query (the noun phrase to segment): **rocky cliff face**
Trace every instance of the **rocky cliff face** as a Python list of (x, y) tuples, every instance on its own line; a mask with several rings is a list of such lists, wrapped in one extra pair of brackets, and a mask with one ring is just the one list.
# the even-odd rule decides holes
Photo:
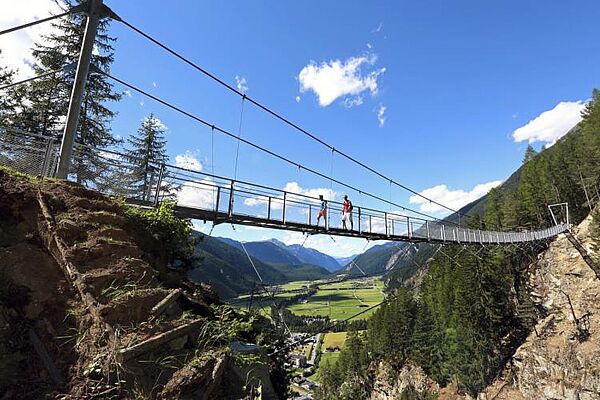
[[(561, 235), (530, 265), (529, 290), (534, 300), (540, 308), (544, 310), (545, 316), (538, 321), (533, 331), (516, 351), (496, 381), (477, 397), (482, 400), (533, 400), (546, 399), (585, 400), (600, 399), (600, 281), (565, 235)], [(384, 366), (379, 366), (371, 400), (384, 400), (400, 398), (403, 391), (412, 387), (416, 393), (437, 393), (440, 399), (468, 399), (472, 397), (458, 394), (452, 385), (441, 389), (425, 375), (419, 367), (407, 366), (402, 369), (397, 378), (390, 380), (390, 375)], [(590, 231), (592, 220), (589, 216), (573, 232), (588, 252), (592, 254)]]
[[(551, 245), (548, 250), (541, 255), (533, 267), (529, 282), (532, 290), (531, 294), (546, 311), (548, 315), (538, 322), (535, 330), (517, 350), (500, 378), (481, 397), (487, 399), (578, 399), (583, 400), (600, 399), (600, 281), (565, 236), (561, 235)], [(592, 221), (590, 216), (576, 228), (574, 233), (591, 254), (590, 227)]]

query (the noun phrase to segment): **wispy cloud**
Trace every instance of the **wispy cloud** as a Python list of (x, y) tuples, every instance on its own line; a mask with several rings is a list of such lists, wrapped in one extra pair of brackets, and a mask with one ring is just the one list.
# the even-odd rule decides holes
[(378, 26), (371, 31), (374, 33), (378, 33), (382, 31), (383, 29), (383, 24), (380, 22)]
[[(503, 181), (497, 180), (490, 182), (479, 184), (469, 191), (460, 189), (454, 190), (449, 189), (447, 185), (441, 184), (424, 190), (420, 192), (421, 195), (431, 199), (439, 203), (456, 210), (464, 206), (488, 193), (491, 189), (500, 185)], [(418, 204), (422, 212), (437, 214), (450, 214), (448, 210), (436, 204), (432, 203), (417, 195), (412, 195), (409, 200), (410, 204)]]
[[(352, 57), (344, 61), (338, 59), (318, 64), (312, 61), (299, 72), (298, 78), (300, 85), (300, 92), (304, 93), (308, 91), (312, 91), (317, 95), (318, 101), (320, 106), (324, 107), (329, 105), (339, 98), (347, 96), (358, 95), (366, 91), (374, 95), (378, 92), (378, 77), (385, 72), (386, 68), (372, 69), (378, 58), (373, 54), (357, 57)], [(363, 72), (363, 69), (368, 71)]]
[(512, 136), (515, 142), (521, 142), (526, 140), (530, 143), (541, 142), (551, 145), (553, 144), (573, 127), (582, 120), (581, 113), (584, 108), (586, 103), (581, 100), (573, 102), (559, 102), (553, 109), (542, 112), (541, 114), (513, 132)]
[(247, 92), (249, 88), (248, 89), (247, 81), (245, 77), (236, 75), (235, 77), (236, 83), (237, 88), (240, 92), (245, 93)]
[(300, 96), (296, 96), (295, 99), (295, 100), (298, 104), (301, 100), (301, 97)]
[(377, 112), (377, 118), (379, 122), (379, 127), (383, 127), (387, 118), (385, 114), (387, 107), (382, 104), (380, 104), (378, 109)]
[(127, 97), (131, 98), (132, 96), (132, 94), (130, 90), (125, 90), (123, 91), (123, 95), (125, 95)]
[(362, 96), (356, 96), (354, 97), (349, 97), (345, 98), (343, 103), (345, 108), (351, 108), (357, 106), (359, 106), (363, 104), (363, 100)]

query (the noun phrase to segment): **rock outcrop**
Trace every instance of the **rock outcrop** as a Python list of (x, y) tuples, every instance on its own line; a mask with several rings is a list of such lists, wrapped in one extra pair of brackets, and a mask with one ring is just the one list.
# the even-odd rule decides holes
[[(516, 351), (500, 378), (480, 396), (484, 399), (510, 400), (517, 399), (571, 399), (585, 400), (600, 399), (600, 281), (565, 236), (561, 235), (550, 246), (548, 250), (541, 254), (533, 267), (529, 280), (532, 296), (546, 312), (545, 318), (538, 322), (535, 330)], [(589, 253), (592, 253), (590, 237), (590, 226), (593, 218), (588, 217), (573, 232)]]

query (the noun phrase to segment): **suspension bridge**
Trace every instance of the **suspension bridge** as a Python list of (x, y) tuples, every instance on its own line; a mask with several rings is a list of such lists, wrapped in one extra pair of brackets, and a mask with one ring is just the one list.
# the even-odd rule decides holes
[[(183, 217), (208, 221), (218, 224), (228, 223), (316, 234), (362, 238), (369, 240), (470, 244), (508, 244), (546, 240), (570, 229), (568, 217), (542, 229), (518, 232), (482, 230), (464, 227), (461, 221), (469, 217), (413, 190), (349, 155), (237, 89), (122, 18), (99, 0), (91, 0), (61, 14), (0, 31), (0, 36), (82, 11), (88, 17), (75, 74), (69, 108), (62, 135), (51, 136), (18, 130), (8, 126), (0, 127), (0, 164), (35, 175), (74, 180), (100, 192), (122, 196), (131, 203), (146, 207), (157, 206), (163, 199), (171, 199), (177, 203), (176, 212)], [(347, 230), (340, 226), (343, 204), (332, 199), (326, 201), (325, 218), (318, 224), (317, 216), (321, 207), (320, 199), (255, 183), (165, 164), (151, 163), (146, 165), (147, 172), (142, 189), (137, 193), (130, 190), (118, 177), (128, 176), (140, 162), (118, 151), (99, 149), (75, 141), (80, 111), (88, 75), (93, 73), (100, 74), (189, 118), (219, 133), (230, 137), (270, 156), (357, 193), (384, 203), (400, 211), (386, 211), (356, 204), (351, 215), (351, 223)], [(458, 218), (458, 224), (449, 220), (442, 220), (409, 208), (318, 171), (242, 137), (202, 118), (91, 65), (91, 56), (99, 22), (104, 17), (119, 22), (241, 98), (243, 102), (248, 102), (329, 150), (386, 181), (451, 212)], [(106, 166), (102, 170), (82, 172), (77, 166), (82, 160), (82, 154), (92, 154)], [(1, 90), (54, 74), (69, 73), (75, 68), (73, 64), (1, 87)]]
[[(317, 234), (412, 243), (431, 243), (437, 245), (435, 252), (451, 258), (440, 249), (447, 244), (459, 244), (470, 253), (467, 245), (488, 245), (542, 248), (554, 237), (562, 233), (568, 233), (571, 227), (566, 204), (560, 204), (561, 212), (555, 215), (549, 205), (553, 223), (535, 230), (521, 231), (486, 230), (469, 227), (471, 217), (423, 195), (330, 144), (269, 107), (242, 92), (180, 53), (122, 18), (99, 0), (90, 0), (62, 13), (1, 31), (3, 35), (78, 13), (86, 13), (86, 28), (77, 62), (43, 72), (36, 76), (1, 86), (0, 93), (12, 87), (26, 84), (48, 76), (74, 74), (68, 112), (63, 126), (43, 133), (19, 130), (13, 126), (0, 126), (0, 165), (35, 176), (56, 178), (74, 181), (99, 192), (124, 198), (127, 202), (142, 207), (156, 207), (167, 198), (176, 204), (176, 213), (182, 217), (212, 222), (214, 226), (220, 224), (235, 224), (299, 232), (309, 235)], [(263, 182), (253, 182), (173, 165), (136, 159), (116, 149), (96, 148), (77, 140), (77, 128), (89, 74), (99, 74), (205, 127), (212, 136), (216, 133), (229, 137), (265, 155), (357, 194), (388, 207), (387, 211), (355, 202), (351, 217), (352, 222), (346, 229), (341, 226), (343, 204), (333, 199), (326, 199), (324, 219), (317, 218), (322, 205), (321, 199), (301, 193), (271, 187)], [(118, 22), (240, 98), (243, 106), (248, 103), (329, 151), (332, 157), (336, 155), (389, 184), (448, 211), (453, 218), (440, 219), (368, 191), (270, 149), (241, 136), (241, 117), (240, 132), (234, 133), (182, 107), (144, 90), (137, 85), (95, 67), (91, 61), (99, 21), (104, 18)], [(146, 169), (143, 186), (134, 190), (127, 180), (143, 161)], [(333, 328), (337, 322), (348, 321), (394, 299), (394, 295), (341, 321), (334, 321), (321, 332)], [(257, 286), (275, 303), (275, 298), (254, 267), (261, 284)], [(102, 167), (81, 168), (91, 157), (101, 162)], [(273, 355), (303, 342), (297, 341), (278, 348)], [(402, 256), (413, 260), (408, 247), (401, 250)], [(280, 310), (280, 323), (288, 330)], [(254, 268), (251, 257), (246, 253)]]

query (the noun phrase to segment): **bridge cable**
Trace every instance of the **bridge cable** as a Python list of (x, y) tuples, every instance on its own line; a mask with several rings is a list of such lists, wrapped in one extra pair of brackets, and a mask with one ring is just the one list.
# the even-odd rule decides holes
[(34, 21), (20, 25), (0, 31), (0, 36), (16, 31), (50, 21), (66, 16), (72, 13), (80, 12), (80, 7), (75, 7), (65, 12)]
[(74, 64), (68, 64), (58, 69), (45, 72), (38, 75), (15, 82), (10, 83), (0, 87), (0, 91), (8, 89), (12, 87), (16, 86), (40, 79), (61, 72), (68, 70)]
[[(275, 307), (279, 315), (282, 324), (283, 324), (284, 328), (287, 332), (287, 333), (291, 335), (291, 332), (285, 321), (283, 317), (283, 313), (281, 312), (280, 308), (277, 304), (273, 293), (268, 291), (268, 289), (264, 286), (262, 286), (263, 291), (269, 296), (271, 297), (273, 306)], [(264, 282), (256, 267), (245, 246), (243, 241), (239, 241), (245, 253), (253, 268), (261, 283), (265, 283)]]
[(246, 96), (244, 95), (241, 100), (240, 113), (238, 131), (237, 139), (237, 143), (235, 159), (234, 176), (234, 180), (237, 180), (238, 162), (240, 146), (240, 140), (242, 132), (243, 116), (244, 111), (244, 107)]
[[(345, 158), (369, 171), (383, 179), (391, 181), (399, 187), (415, 195), (454, 213), (468, 217), (473, 217), (465, 213), (462, 213), (423, 195), (416, 191), (400, 183), (395, 181), (355, 158), (343, 152), (338, 151), (331, 145), (298, 125), (290, 120), (257, 101), (247, 96), (245, 98), (254, 105), (288, 125), (333, 151), (336, 151)], [(198, 71), (231, 91), (239, 96), (245, 96), (245, 94), (224, 81), (220, 78), (206, 70), (187, 58), (133, 25), (119, 17), (114, 18), (142, 36)]]
[[(137, 87), (96, 68), (91, 68), (96, 72), (116, 81), (124, 86), (158, 102), (159, 103), (192, 119), (225, 135), (238, 139), (236, 135), (207, 121), (149, 93)], [(300, 166), (302, 169), (322, 178), (327, 179), (349, 189), (359, 192), (361, 189), (326, 175), (311, 168), (300, 164), (291, 160), (268, 149), (243, 138), (239, 138), (240, 141), (250, 146), (268, 154), (276, 158), (295, 166)], [(428, 214), (405, 207), (396, 203), (391, 204), (402, 209), (400, 210), (406, 211), (449, 225), (453, 225), (457, 226), (456, 222), (446, 221)], [(364, 194), (374, 199), (388, 204), (388, 200), (368, 192), (363, 191)]]

